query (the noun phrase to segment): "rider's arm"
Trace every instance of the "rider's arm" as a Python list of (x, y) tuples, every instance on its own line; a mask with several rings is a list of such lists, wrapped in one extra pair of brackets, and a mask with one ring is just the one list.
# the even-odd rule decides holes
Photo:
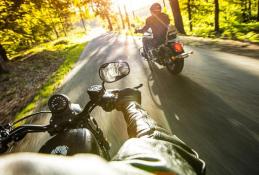
[(165, 16), (165, 21), (166, 25), (169, 25), (170, 23), (170, 19), (168, 15)]
[[(154, 172), (163, 171), (170, 172), (174, 172), (178, 174), (192, 174), (196, 172), (198, 174), (205, 174), (205, 165), (203, 161), (199, 159), (198, 154), (187, 146), (187, 145), (174, 135), (171, 135), (169, 131), (159, 126), (147, 113), (139, 104), (141, 100), (135, 100), (140, 97), (130, 99), (130, 95), (128, 97), (125, 92), (124, 96), (129, 100), (124, 101), (121, 108), (124, 115), (125, 120), (127, 124), (128, 134), (131, 138), (124, 144), (117, 155), (113, 160), (120, 160), (142, 169)], [(133, 92), (129, 92), (128, 90), (128, 94), (135, 94)]]
[(150, 21), (148, 17), (146, 20), (145, 26), (142, 28), (135, 31), (138, 33), (145, 33), (150, 27)]

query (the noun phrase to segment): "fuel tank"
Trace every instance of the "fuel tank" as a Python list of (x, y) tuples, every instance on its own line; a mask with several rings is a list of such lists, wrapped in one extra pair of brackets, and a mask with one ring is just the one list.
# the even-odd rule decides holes
[(78, 128), (80, 129), (75, 129), (61, 133), (57, 135), (56, 135), (46, 142), (41, 148), (39, 152), (42, 153), (60, 155), (68, 156), (80, 153), (87, 153), (98, 154), (99, 156), (100, 151), (98, 145), (98, 144), (94, 136), (88, 129), (84, 128)]

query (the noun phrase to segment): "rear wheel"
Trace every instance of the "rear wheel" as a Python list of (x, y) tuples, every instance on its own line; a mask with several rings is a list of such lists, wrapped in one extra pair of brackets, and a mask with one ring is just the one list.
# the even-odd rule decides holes
[(152, 65), (153, 63), (149, 57), (148, 56), (147, 60), (151, 73), (153, 70), (153, 66)]
[(145, 51), (144, 47), (143, 49), (143, 54), (145, 59), (147, 60), (148, 64), (149, 67), (151, 72), (153, 71), (153, 66), (152, 68), (153, 61), (152, 63), (151, 57), (147, 51)]
[(184, 61), (183, 59), (181, 60), (171, 61), (166, 64), (166, 66), (169, 72), (175, 75), (176, 75), (182, 72), (184, 65)]

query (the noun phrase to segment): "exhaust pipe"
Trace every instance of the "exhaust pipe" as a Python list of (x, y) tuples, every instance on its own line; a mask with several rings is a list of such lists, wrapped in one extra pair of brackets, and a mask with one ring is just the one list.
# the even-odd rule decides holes
[(174, 57), (172, 57), (172, 61), (173, 59), (174, 61), (178, 59), (184, 59), (188, 57), (190, 56), (188, 55), (191, 55), (195, 52), (191, 51), (188, 51), (190, 52), (183, 53)]

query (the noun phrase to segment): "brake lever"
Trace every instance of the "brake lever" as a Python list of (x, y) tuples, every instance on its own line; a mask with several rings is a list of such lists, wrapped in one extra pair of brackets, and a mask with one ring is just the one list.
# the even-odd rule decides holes
[(142, 83), (137, 86), (133, 88), (135, 89), (138, 89), (144, 86), (143, 85)]

